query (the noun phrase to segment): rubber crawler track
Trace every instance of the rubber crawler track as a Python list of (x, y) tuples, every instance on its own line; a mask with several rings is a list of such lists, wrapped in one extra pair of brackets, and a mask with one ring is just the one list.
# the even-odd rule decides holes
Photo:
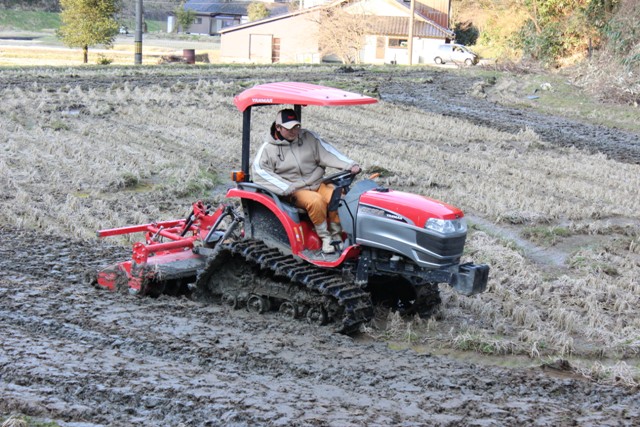
[[(220, 243), (210, 257), (204, 270), (198, 277), (196, 287), (202, 289), (208, 286), (209, 281), (215, 280), (215, 274), (225, 267), (225, 252), (243, 258), (247, 264), (259, 267), (263, 271), (271, 271), (274, 276), (288, 278), (291, 284), (295, 284), (313, 294), (334, 300), (341, 308), (341, 319), (334, 319), (338, 324), (336, 331), (347, 334), (357, 332), (362, 324), (372, 319), (374, 311), (372, 302), (369, 294), (351, 281), (346, 280), (337, 272), (302, 263), (289, 255), (285, 255), (277, 249), (269, 247), (261, 241), (251, 240), (244, 240), (236, 242)], [(277, 295), (264, 295), (270, 298)]]

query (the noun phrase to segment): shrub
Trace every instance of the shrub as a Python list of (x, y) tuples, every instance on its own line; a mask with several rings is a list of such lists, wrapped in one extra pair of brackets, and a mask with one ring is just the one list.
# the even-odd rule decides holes
[(113, 58), (109, 58), (103, 55), (104, 54), (99, 54), (96, 63), (99, 65), (108, 65), (112, 63), (113, 62)]

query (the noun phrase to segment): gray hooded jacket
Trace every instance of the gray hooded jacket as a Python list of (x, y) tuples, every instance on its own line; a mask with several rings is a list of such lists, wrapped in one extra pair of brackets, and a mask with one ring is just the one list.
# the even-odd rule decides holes
[(268, 133), (265, 141), (258, 151), (252, 165), (252, 181), (280, 195), (287, 196), (300, 189), (317, 190), (322, 181), (326, 166), (344, 170), (348, 169), (357, 163), (341, 153), (330, 144), (326, 142), (309, 130), (301, 129), (297, 139), (291, 142), (274, 138), (271, 133)]

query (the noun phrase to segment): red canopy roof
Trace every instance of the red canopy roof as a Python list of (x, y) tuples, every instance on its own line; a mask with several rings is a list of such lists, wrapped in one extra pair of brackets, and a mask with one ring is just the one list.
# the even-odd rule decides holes
[(345, 106), (377, 103), (377, 99), (370, 97), (329, 87), (310, 84), (306, 83), (288, 82), (278, 82), (258, 85), (244, 91), (234, 98), (234, 103), (241, 112), (250, 106), (254, 105), (275, 104), (290, 104), (328, 106)]

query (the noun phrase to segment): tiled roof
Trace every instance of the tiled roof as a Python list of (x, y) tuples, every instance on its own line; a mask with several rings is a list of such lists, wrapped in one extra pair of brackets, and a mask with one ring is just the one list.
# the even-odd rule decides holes
[[(248, 7), (253, 1), (220, 2), (201, 0), (188, 0), (183, 7), (187, 10), (193, 10), (196, 14), (213, 15), (226, 15), (247, 16), (248, 12), (247, 11)], [(270, 11), (270, 15), (273, 16), (288, 13), (288, 4), (276, 3), (264, 3), (265, 7)]]
[[(429, 4), (425, 4), (422, 0), (415, 0), (415, 12), (423, 17), (432, 21), (443, 28), (447, 28), (449, 22), (447, 10), (449, 6), (448, 0), (423, 0)], [(408, 9), (410, 9), (410, 0), (395, 0)]]
[[(409, 17), (389, 17), (381, 16), (372, 20), (370, 30), (374, 34), (385, 35), (409, 36), (409, 27), (410, 21)], [(441, 38), (452, 37), (452, 32), (428, 21), (427, 22), (416, 20), (414, 22), (414, 37), (433, 38)]]
[[(374, 19), (369, 29), (370, 34), (387, 35), (394, 35), (407, 37), (409, 32), (409, 17), (387, 16), (379, 16)], [(428, 18), (416, 11), (416, 20), (414, 20), (414, 36), (426, 38), (455, 38), (454, 32), (432, 21)], [(225, 33), (234, 31), (284, 18), (289, 18), (298, 15), (313, 12), (325, 8), (337, 7), (342, 4), (346, 0), (335, 0), (333, 2), (309, 8), (286, 13), (281, 15), (272, 11), (271, 16), (262, 20), (242, 24), (225, 28), (219, 31)], [(407, 14), (409, 15), (408, 7), (403, 0), (395, 0), (407, 7)], [(190, 0), (191, 2), (204, 0)]]
[(220, 32), (222, 34), (235, 31), (244, 29), (250, 27), (256, 26), (282, 19), (287, 19), (295, 16), (314, 12), (322, 8), (324, 6), (316, 6), (314, 7), (298, 10), (292, 12), (288, 11), (288, 8), (286, 13), (284, 13), (279, 9), (272, 10), (270, 16), (266, 18), (259, 20), (228, 27), (221, 29)]
[(184, 10), (192, 10), (200, 14), (208, 14), (212, 13), (216, 14), (235, 15), (246, 16), (248, 7), (251, 2), (214, 2), (203, 0), (188, 0), (184, 6)]

